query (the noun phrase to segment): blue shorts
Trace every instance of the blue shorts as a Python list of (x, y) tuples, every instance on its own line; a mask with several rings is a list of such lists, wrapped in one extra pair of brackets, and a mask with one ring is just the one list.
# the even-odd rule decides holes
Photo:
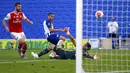
[(48, 41), (53, 44), (56, 45), (57, 45), (58, 41), (59, 41), (60, 35), (56, 34), (51, 34), (47, 37), (47, 41)]

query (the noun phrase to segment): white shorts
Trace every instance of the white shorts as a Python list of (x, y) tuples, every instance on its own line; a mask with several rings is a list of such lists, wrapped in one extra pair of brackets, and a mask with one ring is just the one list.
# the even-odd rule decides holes
[(26, 37), (24, 33), (25, 32), (16, 33), (18, 32), (11, 32), (11, 35), (14, 39), (19, 41), (21, 38), (25, 38), (25, 42), (26, 41)]

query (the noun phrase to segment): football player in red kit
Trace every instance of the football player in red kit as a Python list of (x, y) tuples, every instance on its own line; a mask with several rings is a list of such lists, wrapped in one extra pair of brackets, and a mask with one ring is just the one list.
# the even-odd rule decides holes
[[(33, 24), (33, 22), (26, 18), (26, 17), (23, 12), (21, 12), (22, 7), (21, 3), (17, 2), (16, 2), (14, 6), (15, 8), (16, 9), (12, 12), (8, 13), (6, 17), (3, 19), (3, 23), (5, 28), (7, 32), (10, 32), (11, 36), (16, 40), (19, 42), (18, 45), (18, 51), (22, 59), (23, 58), (27, 58), (25, 55), (26, 49), (27, 51), (26, 37), (22, 29), (22, 20), (24, 20), (24, 21), (29, 23), (32, 24)], [(8, 20), (9, 25), (6, 24), (6, 21)]]

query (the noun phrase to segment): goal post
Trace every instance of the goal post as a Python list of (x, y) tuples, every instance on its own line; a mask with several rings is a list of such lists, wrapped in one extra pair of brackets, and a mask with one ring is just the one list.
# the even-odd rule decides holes
[(82, 0), (76, 0), (76, 73), (81, 73), (82, 69), (82, 7), (83, 9), (82, 5), (83, 7), (82, 3), (83, 5)]

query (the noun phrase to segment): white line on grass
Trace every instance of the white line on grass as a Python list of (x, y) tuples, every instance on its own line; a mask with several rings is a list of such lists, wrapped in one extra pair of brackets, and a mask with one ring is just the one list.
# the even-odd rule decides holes
[(130, 70), (123, 70), (119, 71), (115, 71), (103, 72), (99, 72), (102, 73), (119, 73), (130, 72)]
[(46, 61), (54, 61), (52, 60), (27, 60), (25, 61), (10, 61), (4, 62), (0, 62), (0, 64), (4, 64), (15, 63), (22, 63), (29, 62), (33, 62)]
[(120, 71), (114, 71), (102, 72), (84, 72), (87, 73), (119, 73), (130, 72), (130, 70), (124, 70)]

